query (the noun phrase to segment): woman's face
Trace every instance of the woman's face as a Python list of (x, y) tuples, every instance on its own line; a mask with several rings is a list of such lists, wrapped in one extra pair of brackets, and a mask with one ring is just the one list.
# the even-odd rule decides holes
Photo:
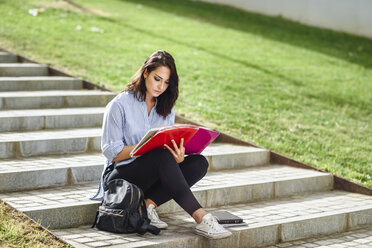
[(169, 68), (165, 66), (162, 66), (158, 67), (150, 73), (149, 74), (146, 70), (144, 74), (145, 79), (146, 91), (146, 96), (157, 97), (160, 95), (168, 88), (169, 84), (170, 73), (171, 73)]

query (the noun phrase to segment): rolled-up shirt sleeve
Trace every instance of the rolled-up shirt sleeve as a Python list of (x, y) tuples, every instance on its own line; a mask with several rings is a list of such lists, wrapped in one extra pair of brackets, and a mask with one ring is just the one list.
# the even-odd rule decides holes
[(119, 105), (114, 102), (107, 105), (104, 116), (103, 121), (102, 134), (101, 143), (101, 147), (103, 155), (110, 161), (112, 161), (124, 147), (123, 136), (123, 127), (125, 120), (125, 114), (123, 109)]

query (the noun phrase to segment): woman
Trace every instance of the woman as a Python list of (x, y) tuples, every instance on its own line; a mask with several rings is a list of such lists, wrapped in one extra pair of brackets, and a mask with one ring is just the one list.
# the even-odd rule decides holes
[(101, 148), (107, 160), (107, 165), (115, 163), (114, 170), (103, 179), (103, 183), (119, 178), (124, 179), (138, 186), (143, 190), (150, 223), (160, 228), (167, 228), (167, 224), (159, 219), (155, 208), (168, 201), (173, 199), (186, 211), (192, 216), (197, 223), (195, 230), (198, 234), (211, 238), (224, 238), (230, 236), (231, 232), (223, 228), (212, 215), (204, 210), (191, 192), (190, 187), (205, 176), (209, 164), (203, 155), (194, 155), (184, 156), (185, 149), (183, 145), (183, 138), (179, 145), (173, 141), (173, 148), (165, 145), (163, 149), (156, 149), (136, 158), (130, 158), (130, 152), (146, 133), (149, 129), (161, 126), (169, 126), (174, 125), (175, 115), (173, 107), (178, 96), (178, 77), (174, 60), (169, 53), (159, 50), (152, 54), (135, 74), (123, 92), (115, 97), (106, 107), (104, 118)]

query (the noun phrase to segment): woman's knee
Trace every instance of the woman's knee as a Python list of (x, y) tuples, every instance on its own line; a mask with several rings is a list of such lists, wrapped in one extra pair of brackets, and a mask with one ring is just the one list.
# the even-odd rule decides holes
[(192, 156), (192, 163), (195, 164), (196, 169), (199, 171), (202, 176), (203, 176), (207, 173), (209, 166), (208, 160), (202, 155), (198, 154), (194, 154), (196, 155), (189, 155)]
[(203, 172), (205, 172), (206, 175), (207, 172), (209, 167), (209, 163), (207, 159), (202, 155), (198, 155), (200, 158), (199, 157), (200, 161), (200, 162)]

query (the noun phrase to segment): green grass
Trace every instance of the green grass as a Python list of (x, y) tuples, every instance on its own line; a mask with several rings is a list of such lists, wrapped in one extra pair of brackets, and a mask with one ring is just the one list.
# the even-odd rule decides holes
[(14, 210), (0, 201), (0, 247), (10, 247), (14, 248), (25, 247), (33, 247), (44, 248), (51, 247), (55, 248), (64, 247), (70, 247), (57, 240), (51, 235), (46, 231), (41, 228), (40, 225), (34, 223), (30, 220), (24, 215)]
[[(62, 1), (20, 0), (0, 0), (0, 45), (22, 54), (118, 91), (122, 90), (131, 76), (151, 53), (158, 49), (168, 50), (175, 58), (180, 77), (180, 96), (176, 106), (177, 112), (211, 127), (314, 166), (339, 175), (368, 187), (372, 186), (372, 40), (322, 29), (305, 26), (279, 18), (249, 13), (233, 8), (186, 0), (139, 0), (134, 1), (106, 0), (76, 0), (75, 2), (91, 10), (98, 9), (106, 14), (101, 16), (90, 11), (79, 12), (60, 8), (48, 8), (36, 17), (27, 14), (29, 8), (40, 8), (45, 3), (57, 3)], [(105, 31), (101, 33), (89, 31), (94, 26)], [(82, 30), (75, 30), (79, 24)]]

